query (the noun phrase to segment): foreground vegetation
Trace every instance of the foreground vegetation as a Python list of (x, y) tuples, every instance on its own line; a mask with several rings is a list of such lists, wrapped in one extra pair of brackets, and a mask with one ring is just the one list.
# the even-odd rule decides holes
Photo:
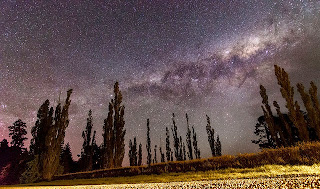
[(29, 186), (61, 186), (84, 185), (94, 185), (117, 184), (123, 184), (146, 183), (171, 182), (182, 181), (198, 181), (211, 180), (222, 179), (245, 178), (270, 177), (278, 176), (295, 175), (299, 174), (300, 175), (320, 174), (320, 162), (319, 164), (309, 165), (266, 165), (254, 168), (229, 168), (221, 170), (200, 171), (196, 172), (195, 171), (183, 173), (165, 173), (158, 175), (142, 175), (126, 177), (110, 177), (106, 178), (86, 179), (62, 180), (58, 180), (50, 182), (43, 182), (30, 184), (18, 185), (16, 187)]
[(249, 154), (240, 154), (236, 156), (231, 156), (227, 155), (223, 156), (197, 160), (187, 161), (181, 161), (153, 164), (150, 167), (146, 166), (139, 166), (114, 169), (109, 169), (62, 175), (55, 177), (56, 181), (19, 185), (17, 186), (41, 186), (48, 185), (52, 186), (91, 185), (114, 184), (152, 183), (159, 182), (192, 181), (212, 180), (219, 179), (242, 178), (271, 177), (282, 175), (320, 174), (320, 142), (314, 142), (310, 143), (302, 143), (292, 147), (263, 150), (262, 152)]

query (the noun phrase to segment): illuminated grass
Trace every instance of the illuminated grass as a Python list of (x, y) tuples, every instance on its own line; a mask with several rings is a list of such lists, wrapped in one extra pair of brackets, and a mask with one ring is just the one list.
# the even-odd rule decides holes
[(235, 168), (231, 168), (220, 170), (205, 171), (180, 173), (166, 173), (159, 175), (142, 175), (126, 177), (112, 177), (108, 178), (86, 179), (62, 180), (58, 180), (50, 182), (45, 182), (29, 184), (19, 185), (9, 188), (14, 188), (32, 186), (61, 186), (84, 185), (95, 185), (118, 184), (150, 183), (166, 182), (189, 181), (200, 181), (209, 180), (224, 179), (245, 178), (272, 177), (282, 175), (291, 175), (304, 174), (308, 175), (315, 174), (320, 174), (320, 164), (315, 164), (311, 166), (303, 165), (266, 165), (254, 168), (245, 168), (241, 169)]

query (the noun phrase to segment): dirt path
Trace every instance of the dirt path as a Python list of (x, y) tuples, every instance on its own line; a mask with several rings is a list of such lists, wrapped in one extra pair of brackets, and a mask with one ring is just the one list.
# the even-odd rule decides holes
[(203, 181), (183, 182), (161, 183), (132, 184), (103, 185), (98, 185), (66, 186), (61, 186), (43, 187), (45, 186), (37, 187), (24, 187), (24, 189), (31, 188), (69, 189), (69, 188), (84, 189), (94, 189), (115, 188), (119, 189), (132, 188), (142, 188), (146, 189), (163, 188), (224, 188), (248, 188), (252, 189), (257, 188), (320, 188), (320, 176), (295, 176), (286, 178), (282, 177), (276, 178), (268, 178), (246, 179), (237, 179), (223, 180)]

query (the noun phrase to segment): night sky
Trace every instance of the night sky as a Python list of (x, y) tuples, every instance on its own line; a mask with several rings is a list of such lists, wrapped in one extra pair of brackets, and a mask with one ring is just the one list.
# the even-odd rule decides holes
[[(30, 131), (37, 118), (36, 114), (41, 104), (48, 98), (55, 107), (61, 92), (61, 100), (65, 99), (67, 90), (72, 87), (71, 105), (69, 111), (70, 124), (66, 131), (65, 143), (69, 142), (75, 159), (80, 152), (83, 140), (80, 133), (85, 129), (88, 110), (92, 109), (98, 145), (102, 143), (102, 134), (103, 120), (107, 117), (108, 103), (112, 98), (114, 81), (119, 81), (124, 98), (122, 102), (125, 106), (126, 150), (124, 166), (128, 164), (128, 141), (136, 136), (145, 153), (146, 133), (146, 119), (150, 118), (152, 146), (161, 144), (165, 149), (165, 127), (172, 128), (171, 114), (175, 113), (179, 133), (185, 141), (186, 129), (185, 113), (189, 114), (190, 124), (195, 126), (200, 145), (201, 157), (209, 157), (211, 153), (205, 128), (206, 124), (206, 113), (210, 116), (212, 126), (220, 136), (223, 154), (234, 154), (259, 151), (258, 146), (250, 142), (256, 137), (253, 133), (257, 118), (262, 115), (259, 85), (263, 84), (267, 89), (270, 101), (277, 100), (285, 111), (284, 104), (274, 74), (273, 64), (277, 64), (287, 70), (293, 83), (301, 82), (307, 85), (312, 79), (320, 88), (320, 0), (285, 0), (281, 1), (267, 0), (237, 1), (233, 0), (173, 1), (169, 0), (97, 1), (56, 0), (52, 1), (29, 1), (1, 0), (0, 5), (0, 140), (5, 138), (9, 139), (7, 127), (20, 118), (27, 123), (28, 131), (27, 137), (31, 139)], [(147, 162), (144, 155), (143, 163)]]

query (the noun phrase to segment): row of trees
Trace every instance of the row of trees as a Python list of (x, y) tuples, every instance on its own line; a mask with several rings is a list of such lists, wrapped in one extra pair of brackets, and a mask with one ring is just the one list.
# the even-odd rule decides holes
[[(117, 81), (114, 86), (114, 99), (110, 100), (107, 118), (104, 120), (103, 131), (103, 142), (99, 146), (96, 141), (96, 132), (93, 128), (93, 123), (92, 110), (89, 109), (86, 127), (82, 133), (83, 143), (79, 160), (77, 162), (73, 161), (72, 155), (69, 143), (64, 144), (65, 131), (69, 124), (68, 113), (69, 107), (71, 102), (70, 97), (72, 93), (72, 89), (68, 90), (66, 100), (62, 106), (60, 100), (55, 108), (50, 106), (50, 101), (46, 100), (40, 107), (37, 114), (37, 120), (31, 131), (32, 136), (29, 153), (24, 146), (24, 142), (27, 138), (26, 124), (20, 119), (15, 122), (12, 126), (9, 126), (9, 136), (12, 138), (10, 147), (5, 139), (0, 143), (0, 169), (8, 165), (9, 160), (16, 160), (14, 166), (12, 161), (7, 169), (19, 167), (18, 171), (15, 171), (15, 178), (20, 177), (20, 182), (26, 183), (41, 180), (51, 180), (54, 175), (72, 172), (121, 167), (125, 152), (124, 148), (125, 146), (124, 139), (126, 132), (124, 128), (125, 123), (124, 118), (124, 112), (125, 108), (122, 104), (122, 95)], [(150, 122), (147, 118), (147, 142), (146, 146), (147, 156), (147, 164), (158, 163), (157, 153), (159, 152), (160, 162), (171, 161), (175, 160), (180, 161), (196, 159), (200, 159), (200, 151), (194, 126), (190, 130), (189, 118), (186, 113), (187, 126), (186, 141), (182, 141), (182, 136), (179, 136), (174, 114), (172, 114), (172, 120), (171, 135), (168, 127), (166, 127), (166, 146), (164, 150), (161, 146), (154, 145), (154, 149), (152, 150), (150, 134)], [(138, 146), (136, 136), (129, 143), (129, 150), (128, 154), (129, 158), (130, 166), (138, 166), (142, 165), (142, 143)], [(213, 156), (221, 155), (221, 144), (219, 138), (215, 139), (214, 132), (210, 125), (210, 118), (207, 116), (208, 123), (206, 127), (208, 135), (208, 139), (212, 152)], [(3, 154), (11, 154), (9, 159), (4, 158)], [(173, 144), (173, 149), (171, 146), (171, 139)]]
[[(200, 159), (200, 149), (198, 146), (197, 135), (194, 129), (194, 126), (192, 126), (192, 134), (189, 125), (189, 118), (187, 113), (186, 116), (187, 128), (186, 139), (186, 143), (183, 142), (182, 137), (178, 135), (178, 132), (175, 119), (175, 115), (173, 112), (172, 117), (172, 125), (171, 129), (173, 141), (173, 150), (171, 147), (170, 136), (170, 132), (168, 127), (166, 127), (166, 148), (164, 153), (162, 149), (161, 145), (159, 149), (160, 155), (160, 162), (170, 161), (174, 161), (174, 156), (176, 161), (184, 161), (188, 158), (189, 160), (196, 159)], [(208, 123), (206, 127), (208, 135), (208, 139), (212, 152), (212, 156), (221, 156), (221, 143), (218, 136), (215, 142), (214, 135), (214, 129), (211, 128), (210, 123), (210, 119), (206, 114)], [(155, 145), (154, 150), (154, 158), (152, 159), (151, 147), (150, 130), (150, 123), (148, 118), (147, 121), (147, 141), (146, 145), (147, 155), (147, 164), (149, 165), (152, 163), (157, 163), (157, 145)]]
[(285, 100), (288, 113), (282, 113), (279, 105), (277, 101), (273, 101), (273, 105), (276, 111), (277, 116), (274, 115), (271, 107), (269, 104), (266, 88), (262, 85), (260, 87), (260, 94), (262, 98), (262, 108), (264, 115), (259, 118), (255, 128), (255, 134), (260, 138), (257, 140), (252, 140), (253, 143), (259, 144), (260, 148), (272, 148), (284, 146), (285, 147), (294, 145), (298, 142), (303, 141), (303, 142), (319, 140), (320, 138), (320, 106), (318, 98), (317, 88), (313, 81), (312, 83), (311, 81), (309, 90), (305, 92), (305, 86), (301, 83), (296, 84), (297, 90), (300, 95), (301, 99), (306, 110), (306, 112), (302, 111), (299, 103), (294, 98), (294, 87), (291, 85), (289, 77), (286, 71), (275, 64), (275, 73), (280, 89), (281, 95)]

